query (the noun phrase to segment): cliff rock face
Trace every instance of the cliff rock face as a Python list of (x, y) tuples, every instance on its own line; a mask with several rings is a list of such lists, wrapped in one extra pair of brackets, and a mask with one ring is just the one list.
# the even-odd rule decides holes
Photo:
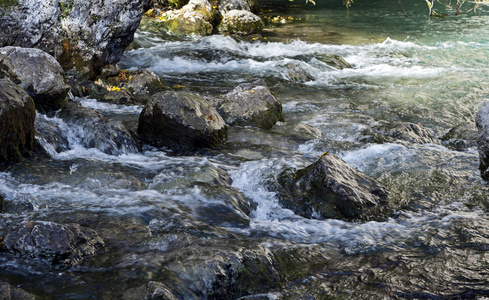
[(0, 4), (0, 47), (9, 46), (18, 46), (28, 48), (39, 48), (52, 55), (59, 61), (65, 70), (75, 67), (89, 73), (98, 73), (102, 66), (118, 62), (126, 46), (133, 40), (133, 36), (145, 11), (149, 6), (150, 0), (114, 0), (110, 1), (96, 0), (87, 1), (77, 0), (17, 0), (7, 2), (7, 4)]

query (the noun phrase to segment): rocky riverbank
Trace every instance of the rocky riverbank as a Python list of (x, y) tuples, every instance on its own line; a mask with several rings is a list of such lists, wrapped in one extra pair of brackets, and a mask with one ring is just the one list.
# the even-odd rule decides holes
[[(382, 269), (392, 270), (395, 259), (386, 255), (362, 271), (348, 270), (340, 280), (322, 288), (315, 284), (316, 277), (328, 282), (329, 275), (342, 270), (330, 256), (340, 250), (314, 247), (304, 248), (269, 241), (258, 233), (241, 234), (240, 230), (248, 228), (258, 203), (233, 184), (231, 172), (206, 160), (226, 152), (229, 140), (240, 140), (237, 129), (244, 128), (251, 134), (265, 132), (303, 141), (323, 138), (321, 131), (311, 125), (299, 124), (291, 130), (280, 128), (288, 120), (281, 101), (263, 79), (252, 79), (224, 89), (221, 93), (207, 94), (176, 86), (168, 87), (159, 76), (148, 70), (121, 70), (116, 65), (150, 5), (147, 1), (112, 1), (109, 6), (99, 1), (39, 1), (19, 0), (0, 6), (0, 105), (0, 161), (2, 170), (17, 172), (27, 186), (38, 180), (63, 187), (73, 185), (96, 194), (99, 188), (116, 189), (104, 209), (125, 211), (118, 201), (122, 196), (142, 204), (145, 211), (135, 218), (87, 211), (69, 217), (67, 211), (39, 213), (35, 198), (23, 202), (16, 198), (0, 195), (0, 212), (7, 216), (0, 224), (0, 253), (5, 257), (50, 274), (61, 270), (86, 276), (83, 272), (102, 273), (88, 276), (87, 284), (94, 287), (100, 279), (105, 285), (98, 291), (80, 290), (81, 296), (133, 299), (268, 299), (324, 296), (325, 292), (334, 293), (335, 284), (374, 285), (380, 280), (387, 281)], [(279, 206), (291, 211), (290, 217), (311, 220), (335, 219), (346, 224), (378, 222), (395, 217), (395, 211), (409, 204), (397, 193), (389, 193), (392, 184), (385, 184), (353, 168), (335, 154), (325, 153), (308, 165), (295, 168), (282, 168), (267, 180), (268, 193), (277, 193)], [(257, 3), (250, 1), (221, 1), (217, 3), (199, 0), (192, 0), (187, 3), (176, 2), (171, 10), (155, 7), (146, 21), (177, 35), (194, 34), (255, 34), (263, 28)], [(388, 143), (444, 145), (462, 151), (474, 145), (475, 128), (470, 124), (456, 128), (439, 138), (430, 130), (412, 122), (382, 122), (363, 130), (360, 141), (376, 144)], [(144, 152), (150, 157), (143, 164), (151, 164), (151, 153), (162, 150), (170, 156), (171, 165), (168, 170), (155, 165), (155, 175), (140, 166), (124, 165), (125, 172), (110, 169), (114, 161), (101, 165), (88, 156), (82, 166), (59, 158), (59, 154), (75, 151), (77, 147), (91, 149), (108, 157), (131, 161), (134, 155)], [(24, 275), (14, 275), (0, 283), (0, 295), (7, 297), (51, 297), (55, 280), (35, 277), (49, 288), (33, 285), (32, 294), (13, 286), (21, 284)], [(140, 111), (137, 120), (112, 117), (81, 105), (78, 97), (87, 97), (112, 105), (135, 107)], [(477, 118), (482, 178), (487, 179), (487, 125), (484, 106)], [(290, 82), (303, 83), (315, 77), (296, 60), (281, 66)], [(487, 247), (486, 236), (466, 232), (467, 243), (461, 246), (476, 249)], [(336, 69), (354, 68), (340, 56), (322, 56), (326, 64)], [(391, 291), (378, 287), (371, 290), (370, 297), (405, 295), (402, 289)], [(182, 208), (177, 202), (209, 201), (205, 209)], [(69, 287), (60, 294), (67, 295), (71, 286), (79, 285), (66, 272), (59, 279)], [(158, 191), (176, 191), (176, 202), (171, 204)], [(181, 157), (195, 159), (193, 168), (179, 166)], [(118, 270), (118, 278), (102, 279), (106, 270)], [(85, 197), (81, 192), (56, 197), (61, 203), (69, 197)], [(419, 275), (412, 267), (400, 266), (408, 272)], [(45, 164), (55, 155), (58, 160), (54, 165)], [(190, 198), (180, 195), (184, 190), (192, 193)], [(360, 255), (353, 258), (361, 263), (364, 258)], [(422, 244), (433, 242), (425, 236)], [(301, 260), (310, 263), (307, 267), (301, 266)]]

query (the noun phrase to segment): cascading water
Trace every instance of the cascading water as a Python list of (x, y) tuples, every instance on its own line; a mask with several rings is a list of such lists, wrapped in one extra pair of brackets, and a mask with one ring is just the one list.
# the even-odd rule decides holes
[[(258, 77), (264, 79), (283, 104), (285, 120), (268, 131), (247, 127), (231, 127), (228, 146), (189, 156), (171, 156), (162, 150), (146, 147), (141, 151), (109, 145), (84, 143), (87, 134), (95, 134), (93, 128), (66, 123), (58, 117), (37, 116), (37, 129), (53, 133), (37, 139), (52, 158), (19, 164), (0, 174), (0, 193), (6, 197), (7, 211), (3, 216), (5, 225), (24, 219), (36, 219), (63, 223), (74, 222), (96, 229), (106, 241), (108, 251), (69, 271), (54, 272), (44, 265), (22, 260), (0, 259), (1, 276), (26, 289), (55, 298), (129, 297), (125, 291), (151, 281), (169, 280), (184, 294), (192, 278), (203, 278), (203, 287), (210, 284), (205, 270), (198, 274), (182, 275), (178, 280), (168, 274), (179, 273), (179, 262), (165, 256), (200, 241), (189, 257), (200, 256), (203, 241), (210, 241), (226, 252), (237, 241), (266, 247), (280, 253), (289, 249), (309, 251), (302, 262), (310, 272), (307, 276), (284, 286), (285, 290), (357, 298), (376, 299), (389, 296), (424, 298), (436, 295), (487, 295), (489, 288), (487, 273), (489, 241), (488, 186), (479, 178), (477, 149), (473, 145), (456, 151), (440, 141), (440, 137), (456, 125), (473, 121), (475, 113), (488, 98), (489, 32), (488, 10), (483, 8), (476, 14), (444, 19), (427, 19), (414, 3), (411, 18), (404, 18), (399, 8), (383, 3), (384, 7), (360, 5), (348, 14), (342, 9), (308, 8), (284, 11), (302, 21), (269, 26), (264, 33), (270, 40), (240, 41), (224, 36), (174, 38), (147, 31), (138, 31), (134, 40), (143, 47), (127, 52), (120, 63), (120, 68), (149, 69), (162, 77), (166, 84), (196, 91), (209, 98), (223, 94), (239, 83)], [(352, 166), (384, 183), (392, 196), (405, 205), (385, 221), (358, 222), (306, 219), (280, 206), (273, 187), (280, 172), (287, 168), (301, 168), (315, 161), (325, 151), (335, 153)], [(434, 139), (429, 144), (398, 140), (378, 144), (371, 139), (373, 127), (390, 122), (411, 122), (424, 126)], [(122, 120), (133, 132), (142, 107), (111, 105), (89, 99), (76, 98), (82, 106), (95, 109), (108, 117)], [(316, 127), (320, 133), (311, 138), (294, 135), (292, 130), (299, 124)], [(326, 55), (341, 55), (353, 68), (338, 69), (325, 62)], [(288, 40), (284, 32), (295, 39)]]

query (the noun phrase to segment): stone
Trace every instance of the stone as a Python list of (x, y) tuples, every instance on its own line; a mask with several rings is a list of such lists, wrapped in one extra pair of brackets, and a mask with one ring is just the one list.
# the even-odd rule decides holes
[(312, 73), (309, 66), (305, 63), (301, 61), (292, 61), (294, 62), (289, 62), (282, 66), (281, 67), (284, 77), (288, 80), (293, 82), (302, 83), (315, 80), (317, 78)]
[(9, 284), (10, 283), (4, 282), (0, 282), (0, 299), (4, 300), (17, 299), (30, 300), (34, 300), (35, 298), (33, 295), (19, 288), (14, 287)]
[(483, 180), (489, 181), (489, 119), (489, 101), (480, 109), (476, 116), (476, 124), (478, 132), (478, 137), (477, 146), (478, 148), (480, 165), (479, 166), (481, 176)]
[(463, 123), (456, 126), (451, 129), (444, 135), (440, 139), (445, 146), (452, 149), (461, 151), (466, 150), (471, 147), (477, 147), (478, 133), (477, 128), (474, 121), (474, 123)]
[(209, 1), (205, 0), (191, 0), (184, 6), (178, 10), (167, 11), (158, 17), (160, 26), (176, 35), (201, 35), (203, 36), (212, 34), (214, 28), (213, 24), (217, 17), (215, 9)]
[(227, 141), (227, 127), (224, 121), (217, 111), (203, 98), (199, 95), (194, 93), (169, 91), (155, 94), (149, 99), (149, 103), (145, 106), (139, 118), (138, 133), (139, 137), (145, 142), (156, 147), (168, 147), (179, 152), (183, 152), (194, 151), (200, 148), (212, 148), (221, 146)]
[(5, 210), (5, 200), (4, 196), (0, 194), (0, 213), (4, 212)]
[(59, 113), (59, 117), (64, 121), (73, 127), (74, 134), (79, 136), (82, 145), (86, 148), (96, 148), (109, 155), (118, 155), (139, 152), (139, 147), (133, 136), (122, 123), (105, 117), (95, 110), (90, 108), (83, 107), (76, 102), (68, 101), (64, 109)]
[(387, 189), (374, 179), (358, 171), (350, 166), (340, 158), (330, 153), (324, 153), (317, 162), (295, 172), (291, 170), (286, 170), (279, 175), (279, 183), (283, 189), (279, 193), (280, 203), (285, 207), (292, 210), (297, 214), (307, 218), (322, 219), (332, 218), (351, 221), (356, 220), (367, 220), (378, 219), (390, 212)]
[(34, 125), (36, 113), (34, 103), (31, 97), (25, 91), (8, 79), (0, 79), (0, 164), (7, 164), (20, 161), (24, 157), (30, 157), (31, 153), (34, 149), (34, 136), (35, 132)]
[(241, 0), (220, 0), (218, 8), (221, 13), (225, 13), (232, 10), (245, 10), (250, 11), (250, 7), (247, 1)]
[(342, 57), (338, 55), (330, 54), (323, 54), (317, 57), (317, 59), (321, 61), (334, 68), (342, 70), (342, 69), (349, 68), (353, 68), (353, 66), (349, 63)]
[(236, 34), (247, 35), (257, 33), (263, 30), (264, 24), (263, 20), (258, 16), (247, 10), (240, 10), (234, 9), (223, 13), (223, 18), (218, 28), (219, 32), (224, 33)]
[(37, 110), (43, 113), (61, 109), (66, 101), (66, 97), (70, 89), (65, 79), (64, 72), (62, 68), (55, 58), (41, 50), (32, 48), (8, 47), (0, 48), (0, 59), (16, 76), (20, 82), (19, 85), (31, 96), (35, 103)]
[(223, 96), (224, 100), (216, 107), (228, 125), (250, 125), (265, 129), (270, 129), (274, 126), (276, 122), (284, 120), (282, 113), (282, 104), (277, 98), (273, 96), (271, 92), (263, 80), (259, 79), (252, 82), (240, 84), (231, 91)]
[(54, 267), (63, 269), (80, 264), (85, 257), (95, 255), (98, 248), (103, 246), (104, 242), (94, 230), (75, 224), (60, 224), (51, 222), (37, 221), (24, 221), (7, 229), (3, 242), (4, 248), (8, 251), (22, 257), (37, 258), (42, 259)]
[(150, 8), (150, 0), (116, 0), (110, 1), (96, 0), (92, 1), (70, 0), (53, 1), (49, 0), (16, 0), (11, 6), (0, 6), (0, 47), (7, 46), (17, 46), (29, 48), (38, 48), (54, 56), (60, 63), (65, 70), (75, 67), (86, 73), (96, 74), (100, 72), (100, 68), (109, 64), (114, 64), (119, 61), (124, 50), (134, 38), (134, 34), (145, 11)]
[(408, 122), (396, 122), (394, 123), (387, 123), (372, 127), (370, 133), (367, 134), (372, 135), (366, 140), (370, 142), (381, 143), (403, 141), (420, 144), (435, 143), (436, 141), (428, 130), (424, 127), (420, 125)]

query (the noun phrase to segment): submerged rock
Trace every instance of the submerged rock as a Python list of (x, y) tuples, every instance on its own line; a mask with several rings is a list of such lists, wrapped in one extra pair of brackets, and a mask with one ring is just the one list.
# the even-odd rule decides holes
[(223, 95), (224, 101), (219, 104), (217, 108), (219, 112), (223, 117), (227, 124), (232, 125), (251, 125), (266, 129), (270, 129), (274, 126), (276, 122), (284, 120), (282, 113), (282, 105), (280, 101), (273, 96), (263, 80), (259, 79), (252, 82), (240, 84), (227, 94)]
[(87, 148), (96, 148), (109, 155), (117, 155), (131, 153), (135, 153), (139, 151), (138, 145), (131, 134), (122, 123), (102, 116), (99, 112), (93, 109), (84, 107), (75, 102), (69, 101), (59, 115), (65, 122), (73, 126), (73, 132), (80, 140), (82, 145)]
[(257, 33), (263, 30), (264, 24), (263, 20), (258, 16), (254, 14), (248, 10), (242, 10), (234, 9), (223, 13), (223, 17), (220, 24), (218, 28), (220, 33), (242, 34), (247, 35)]
[(46, 261), (56, 268), (65, 268), (77, 265), (86, 257), (94, 255), (99, 247), (103, 246), (104, 242), (94, 230), (83, 227), (77, 224), (59, 224), (51, 222), (35, 221), (24, 221), (8, 229), (3, 240), (3, 247), (8, 251), (23, 257), (40, 258)]
[(89, 1), (76, 0), (64, 1), (32, 0), (16, 0), (10, 5), (4, 6), (0, 5), (0, 46), (14, 45), (14, 46), (39, 48), (54, 56), (61, 64), (65, 70), (75, 67), (89, 73), (98, 73), (101, 67), (110, 64), (114, 64), (118, 62), (125, 48), (130, 43), (144, 13), (149, 8), (150, 0), (135, 0)]
[(434, 143), (435, 141), (430, 132), (425, 128), (420, 125), (412, 123), (406, 122), (399, 122), (397, 123), (387, 123), (372, 127), (371, 132), (367, 133), (370, 136), (367, 140), (368, 142), (383, 143), (399, 141), (399, 140), (414, 143), (423, 144), (430, 143)]
[(34, 103), (31, 97), (25, 91), (8, 79), (0, 79), (0, 164), (20, 161), (24, 157), (29, 157), (34, 149), (34, 135), (35, 131), (34, 126), (36, 112)]
[(0, 299), (8, 300), (12, 299), (33, 300), (36, 298), (31, 294), (19, 288), (14, 287), (9, 284), (6, 282), (0, 282)]
[(337, 156), (325, 152), (317, 162), (303, 169), (296, 171), (286, 170), (279, 175), (279, 182), (283, 189), (279, 194), (281, 205), (292, 210), (297, 214), (309, 218), (322, 219), (331, 218), (349, 220), (365, 220), (378, 219), (384, 217), (384, 211), (388, 211), (388, 193), (385, 187), (372, 178), (353, 168)]
[(236, 299), (242, 296), (279, 289), (285, 280), (276, 264), (273, 253), (267, 248), (261, 245), (247, 247), (238, 241), (228, 243), (216, 240), (208, 242), (204, 241), (196, 243), (172, 253), (166, 254), (173, 260), (164, 267), (176, 273), (179, 278), (181, 286), (185, 287), (186, 291), (180, 291), (185, 295), (189, 290), (202, 298), (217, 299)]
[(349, 63), (342, 57), (338, 55), (330, 54), (323, 54), (319, 56), (316, 58), (330, 66), (341, 70), (347, 68), (353, 68), (353, 66)]
[(479, 167), (481, 176), (484, 180), (489, 181), (489, 103), (487, 103), (478, 111), (476, 118), (476, 124), (478, 131), (478, 139), (477, 143), (480, 163)]
[(70, 149), (69, 141), (64, 135), (60, 128), (49, 122), (44, 118), (37, 115), (35, 122), (35, 137), (37, 141), (42, 147), (48, 155), (53, 155), (60, 152), (65, 151)]
[(282, 66), (283, 71), (283, 76), (288, 80), (295, 82), (301, 83), (315, 80), (317, 78), (312, 74), (310, 66), (303, 62), (299, 61), (292, 61), (294, 62), (289, 62)]
[(37, 110), (43, 113), (61, 109), (66, 101), (66, 97), (70, 89), (65, 79), (63, 70), (59, 63), (50, 55), (41, 50), (32, 48), (8, 47), (0, 48), (0, 59), (16, 76), (20, 81), (19, 85), (31, 96), (35, 103)]
[(180, 9), (164, 12), (158, 19), (160, 20), (159, 24), (172, 33), (178, 35), (210, 35), (214, 29), (213, 24), (217, 16), (215, 10), (210, 2), (206, 0), (190, 0), (187, 4)]
[(200, 148), (212, 148), (220, 146), (227, 140), (227, 127), (224, 121), (217, 111), (203, 98), (199, 95), (194, 93), (182, 92), (169, 92), (158, 93), (151, 97), (148, 104), (144, 108), (140, 115), (138, 129), (138, 134), (143, 141), (151, 145), (158, 147), (168, 147), (180, 152), (194, 151)]
[(443, 144), (448, 147), (457, 150), (465, 150), (471, 147), (475, 147), (477, 145), (478, 135), (477, 128), (475, 123), (464, 123), (458, 125), (453, 128), (440, 138)]

